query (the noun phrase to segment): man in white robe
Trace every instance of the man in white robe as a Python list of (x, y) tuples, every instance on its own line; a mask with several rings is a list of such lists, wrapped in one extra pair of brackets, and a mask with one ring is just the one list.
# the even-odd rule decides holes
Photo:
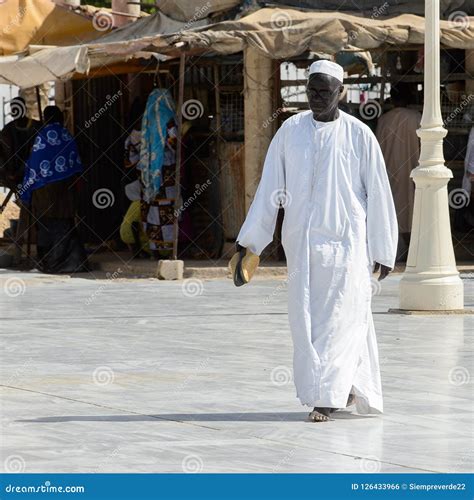
[(294, 381), (300, 403), (314, 408), (310, 415), (312, 421), (327, 421), (332, 412), (354, 399), (358, 413), (381, 413), (383, 409), (377, 346), (371, 310), (372, 270), (375, 263), (381, 268), (380, 279), (384, 278), (394, 266), (398, 235), (396, 215), (383, 157), (376, 138), (364, 123), (338, 109), (338, 101), (343, 89), (343, 68), (331, 61), (317, 61), (311, 65), (307, 88), (308, 98), (311, 110), (297, 114), (285, 121), (274, 137), (268, 150), (259, 186), (237, 240), (239, 246), (259, 255), (272, 240), (280, 201), (285, 209), (282, 237), (290, 279), (288, 283), (289, 319), (294, 347)]

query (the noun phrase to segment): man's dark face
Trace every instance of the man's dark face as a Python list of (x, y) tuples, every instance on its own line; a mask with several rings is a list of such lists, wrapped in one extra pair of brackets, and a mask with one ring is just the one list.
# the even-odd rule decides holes
[(310, 109), (313, 113), (313, 117), (317, 120), (324, 121), (334, 120), (337, 116), (338, 103), (340, 96), (343, 90), (343, 86), (339, 80), (329, 75), (321, 73), (315, 73), (310, 75), (306, 90)]

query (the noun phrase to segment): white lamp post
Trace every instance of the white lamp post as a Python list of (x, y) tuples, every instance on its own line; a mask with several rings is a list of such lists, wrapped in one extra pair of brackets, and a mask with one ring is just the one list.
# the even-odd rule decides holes
[(411, 176), (416, 184), (412, 231), (406, 269), (400, 284), (400, 309), (409, 310), (458, 310), (464, 307), (463, 285), (456, 267), (450, 226), (447, 184), (453, 173), (444, 165), (443, 148), (443, 139), (447, 133), (442, 121), (440, 100), (439, 0), (425, 0), (425, 44), (424, 67), (424, 103), (421, 127), (417, 132), (421, 142), (421, 152), (418, 167), (413, 170)]

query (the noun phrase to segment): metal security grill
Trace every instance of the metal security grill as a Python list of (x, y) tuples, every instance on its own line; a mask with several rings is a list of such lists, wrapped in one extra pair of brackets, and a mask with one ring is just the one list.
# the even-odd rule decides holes
[(464, 92), (447, 92), (443, 90), (441, 94), (441, 109), (444, 126), (448, 129), (470, 129), (474, 124), (474, 94), (467, 94)]
[(244, 103), (243, 96), (238, 92), (228, 92), (222, 91), (220, 95), (222, 117), (221, 120), (221, 133), (223, 136), (232, 135), (244, 135)]

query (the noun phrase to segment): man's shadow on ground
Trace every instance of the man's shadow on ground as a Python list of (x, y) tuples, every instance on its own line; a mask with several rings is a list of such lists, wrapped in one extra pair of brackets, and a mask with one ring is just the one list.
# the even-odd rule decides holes
[[(183, 413), (161, 414), (153, 414), (147, 415), (143, 414), (121, 415), (81, 415), (42, 417), (34, 419), (28, 419), (16, 420), (16, 422), (29, 423), (50, 423), (84, 421), (106, 421), (123, 422), (146, 421), (203, 422), (295, 422), (306, 421), (309, 413), (309, 412), (250, 412), (240, 413), (236, 412), (232, 413)], [(331, 415), (332, 420), (360, 419), (372, 418), (373, 416), (353, 414), (349, 411), (339, 411)]]

